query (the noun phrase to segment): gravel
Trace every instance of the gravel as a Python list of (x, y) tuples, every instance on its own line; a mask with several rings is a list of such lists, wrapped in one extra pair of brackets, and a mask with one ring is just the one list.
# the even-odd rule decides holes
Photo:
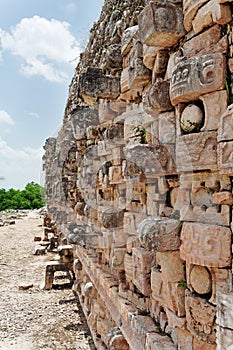
[(30, 212), (26, 215), (15, 219), (15, 225), (0, 226), (0, 233), (0, 339), (0, 349), (5, 350), (53, 350), (94, 350), (95, 348), (84, 316), (79, 303), (72, 293), (71, 289), (66, 288), (64, 282), (60, 279), (56, 281), (58, 287), (46, 292), (40, 288), (44, 282), (45, 266), (47, 261), (54, 260), (56, 257), (54, 253), (46, 253), (46, 255), (33, 255), (35, 244), (34, 237), (40, 235), (43, 239), (43, 231), (41, 225), (42, 219), (37, 212)]

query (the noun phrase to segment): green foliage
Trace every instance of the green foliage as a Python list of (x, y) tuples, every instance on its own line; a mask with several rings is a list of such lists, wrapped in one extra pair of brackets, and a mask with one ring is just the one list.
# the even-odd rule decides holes
[(231, 89), (231, 86), (228, 81), (226, 77), (225, 79), (226, 91), (227, 91), (228, 99), (228, 103), (229, 105), (233, 103), (233, 97)]
[(178, 285), (178, 287), (188, 288), (187, 287), (187, 282), (184, 280), (180, 280), (177, 285)]
[(33, 182), (31, 182), (26, 185), (24, 190), (17, 190), (12, 188), (8, 190), (3, 189), (0, 189), (0, 211), (2, 211), (8, 209), (35, 209), (40, 208), (45, 205), (44, 196), (44, 189), (40, 185)]
[(136, 126), (134, 129), (135, 134), (135, 138), (139, 138), (141, 144), (145, 144), (147, 143), (146, 138), (146, 129), (144, 127)]

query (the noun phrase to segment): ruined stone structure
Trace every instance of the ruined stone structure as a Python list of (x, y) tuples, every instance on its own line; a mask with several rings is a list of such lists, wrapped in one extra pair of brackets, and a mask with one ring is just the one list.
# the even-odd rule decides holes
[(70, 86), (63, 124), (57, 137), (46, 140), (44, 160), (48, 208), (61, 233), (73, 247), (75, 280), (73, 288), (79, 297), (94, 339), (97, 349), (165, 350), (233, 350), (232, 232), (233, 123), (232, 91), (233, 57), (233, 40), (232, 1), (222, 0), (145, 1), (141, 0), (106, 0), (99, 21), (94, 24), (87, 47), (81, 58)]

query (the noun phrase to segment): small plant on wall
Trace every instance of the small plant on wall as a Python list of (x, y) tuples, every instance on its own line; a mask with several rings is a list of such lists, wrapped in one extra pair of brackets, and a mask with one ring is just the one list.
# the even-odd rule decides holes
[(135, 139), (139, 139), (139, 142), (142, 144), (146, 144), (147, 142), (146, 135), (147, 133), (145, 128), (140, 126), (136, 126), (134, 129), (135, 135)]

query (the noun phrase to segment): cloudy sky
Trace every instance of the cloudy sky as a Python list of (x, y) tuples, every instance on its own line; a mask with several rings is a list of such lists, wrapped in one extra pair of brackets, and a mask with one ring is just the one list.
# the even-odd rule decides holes
[(88, 40), (89, 32), (94, 20), (98, 19), (104, 0), (0, 0), (0, 75), (1, 79), (0, 86), (0, 177), (4, 177), (4, 180), (0, 180), (0, 188), (10, 188), (23, 189), (28, 182), (34, 181), (42, 184), (43, 178), (41, 171), (42, 166), (41, 159), (43, 152), (42, 147), (47, 137), (55, 136), (61, 124), (68, 93), (68, 87), (74, 72), (74, 68), (78, 61), (79, 54), (84, 48)]

